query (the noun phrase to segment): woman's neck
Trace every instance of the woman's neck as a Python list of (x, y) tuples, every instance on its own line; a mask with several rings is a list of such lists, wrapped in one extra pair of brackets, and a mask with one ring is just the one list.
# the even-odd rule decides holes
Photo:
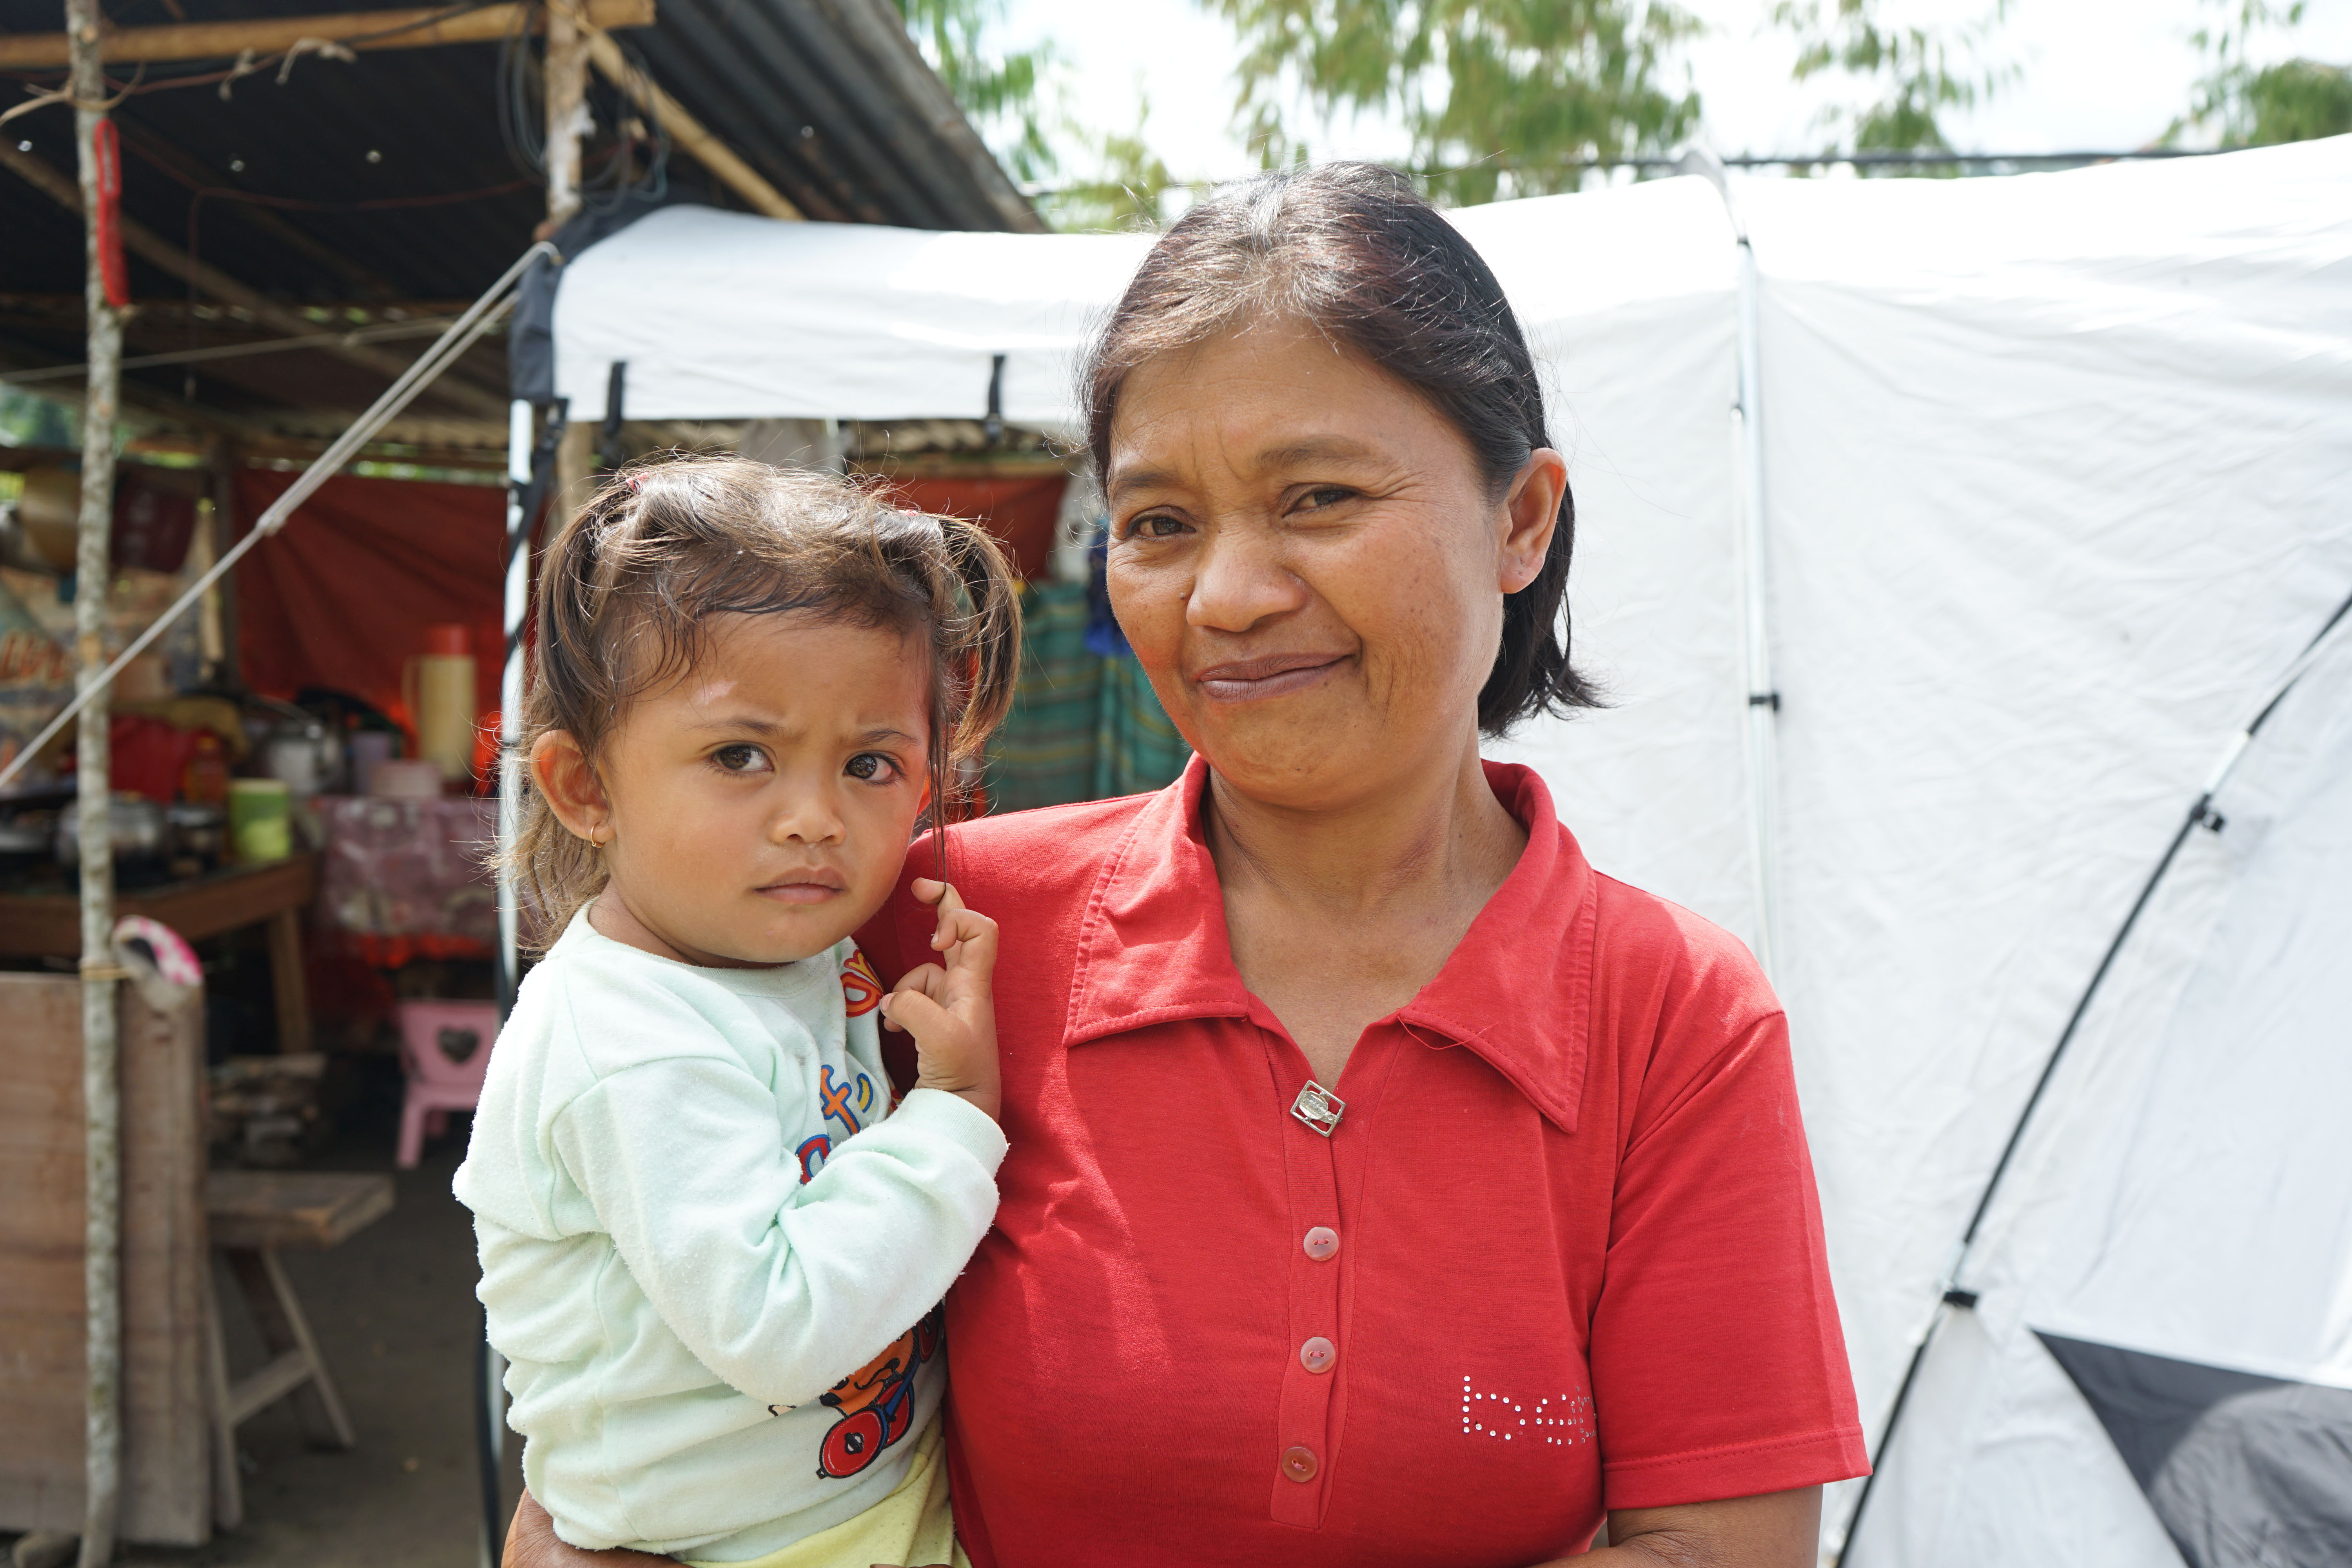
[(1484, 906), (1509, 875), (1527, 840), (1526, 831), (1494, 797), (1473, 749), (1466, 749), (1458, 766), (1413, 770), (1355, 803), (1306, 809), (1254, 800), (1213, 771), (1203, 808), (1206, 840), (1218, 871), (1234, 959), (1244, 983), (1284, 1024), (1319, 1083), (1335, 1085), (1365, 1026), (1403, 1006), (1441, 970)]
[(1401, 904), (1427, 908), (1430, 900), (1480, 908), (1508, 876), (1528, 839), (1526, 831), (1494, 795), (1474, 747), (1451, 769), (1421, 769), (1352, 803), (1302, 808), (1253, 799), (1212, 769), (1203, 812), (1207, 843), (1223, 885), (1269, 894), (1281, 902), (1337, 918), (1361, 918)]

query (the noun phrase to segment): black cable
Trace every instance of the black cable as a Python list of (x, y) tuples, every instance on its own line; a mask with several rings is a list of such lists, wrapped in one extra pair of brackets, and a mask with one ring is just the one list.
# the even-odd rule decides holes
[[(1987, 1181), (1961, 1239), (1950, 1278), (1902, 1379), (1849, 1523), (1838, 1563), (1843, 1568), (1854, 1545), (1885, 1458), (1930, 1345), (1950, 1309), (1973, 1310), (1979, 1295), (1958, 1286), (1958, 1274), (2061, 1061), (2119, 953), (2194, 828), (2209, 823), (2218, 833), (2223, 821), (2211, 808), (2218, 780), (2189, 808), (2105, 951), (2052, 1050)], [(2241, 746), (2251, 743), (2307, 670), (2299, 670), (2284, 682), (2242, 732)], [(2319, 646), (2352, 611), (2352, 595), (2347, 596), (2298, 653), (2299, 661)]]

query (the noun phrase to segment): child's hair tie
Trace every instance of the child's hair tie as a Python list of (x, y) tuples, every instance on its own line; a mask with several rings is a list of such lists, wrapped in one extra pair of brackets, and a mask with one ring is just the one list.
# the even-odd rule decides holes
[(625, 480), (626, 488), (634, 494), (640, 493), (646, 476), (643, 472), (628, 475)]

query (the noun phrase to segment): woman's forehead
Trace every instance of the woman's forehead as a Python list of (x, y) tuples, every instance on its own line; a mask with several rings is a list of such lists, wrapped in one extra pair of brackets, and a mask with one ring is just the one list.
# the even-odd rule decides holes
[(1111, 495), (1168, 484), (1205, 464), (1245, 475), (1309, 465), (1392, 464), (1431, 439), (1453, 445), (1454, 431), (1411, 386), (1318, 331), (1308, 330), (1232, 331), (1139, 364), (1123, 387), (1108, 438), (1108, 491)]

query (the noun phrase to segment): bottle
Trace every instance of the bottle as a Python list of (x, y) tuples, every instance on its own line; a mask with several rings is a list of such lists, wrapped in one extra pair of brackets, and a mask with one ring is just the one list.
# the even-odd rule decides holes
[(221, 742), (215, 732), (199, 730), (193, 745), (193, 753), (184, 770), (181, 789), (182, 796), (190, 803), (211, 805), (225, 805), (229, 793), (230, 773)]

